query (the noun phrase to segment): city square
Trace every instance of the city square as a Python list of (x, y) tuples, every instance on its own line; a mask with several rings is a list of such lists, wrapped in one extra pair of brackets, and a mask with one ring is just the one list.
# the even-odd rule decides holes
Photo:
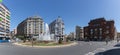
[(118, 0), (109, 0), (111, 1), (105, 0), (88, 0), (90, 1), (82, 0), (34, 0), (36, 1), (30, 0), (0, 0), (0, 55), (120, 55), (119, 50), (120, 52), (120, 24), (119, 26), (120, 22), (119, 16), (120, 12), (119, 13), (120, 7), (119, 9), (120, 1)]

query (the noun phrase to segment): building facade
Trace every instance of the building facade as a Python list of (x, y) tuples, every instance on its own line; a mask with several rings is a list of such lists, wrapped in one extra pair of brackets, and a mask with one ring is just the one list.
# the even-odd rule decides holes
[(70, 39), (68, 40), (74, 41), (76, 37), (75, 36), (75, 32), (70, 32), (70, 33), (67, 37)]
[(76, 34), (75, 38), (76, 36), (76, 40), (83, 40), (84, 38), (83, 34), (83, 30), (80, 26), (76, 26), (76, 31), (75, 29)]
[(60, 18), (62, 17), (58, 17), (58, 18), (49, 24), (50, 34), (54, 34), (55, 35), (55, 39), (58, 40), (60, 36), (61, 37), (64, 37), (64, 32), (65, 28), (64, 27), (64, 23), (62, 19)]
[(13, 31), (15, 37), (17, 35), (17, 31), (16, 27)]
[(2, 3), (0, 3), (0, 37), (10, 37), (10, 12), (8, 8)]
[(97, 41), (101, 40), (99, 41), (104, 40), (113, 40), (115, 36), (115, 30), (114, 21), (112, 20), (105, 20), (105, 18), (99, 18), (91, 20), (88, 24), (90, 24), (88, 26), (84, 27), (84, 38), (88, 40), (94, 40), (96, 41), (99, 40)]
[(10, 32), (10, 38), (12, 38), (16, 37), (17, 33), (17, 29), (12, 29), (14, 30)]
[(119, 38), (120, 40), (120, 32), (117, 33), (117, 38)]
[(13, 38), (14, 36), (14, 31), (10, 31), (10, 38)]
[(30, 17), (25, 20), (18, 25), (17, 28), (17, 35), (25, 36), (26, 37), (39, 36), (39, 34), (45, 33), (44, 32), (44, 23), (42, 18), (38, 16), (32, 16), (34, 17)]

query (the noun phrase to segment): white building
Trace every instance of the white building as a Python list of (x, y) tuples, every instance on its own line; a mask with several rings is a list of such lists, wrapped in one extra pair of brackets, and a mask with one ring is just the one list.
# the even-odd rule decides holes
[(55, 36), (56, 42), (60, 37), (63, 38), (64, 36), (64, 32), (65, 30), (64, 23), (61, 17), (59, 15), (58, 18), (49, 24), (50, 34), (54, 34)]
[(0, 37), (9, 37), (10, 35), (10, 12), (8, 8), (2, 3), (0, 3)]

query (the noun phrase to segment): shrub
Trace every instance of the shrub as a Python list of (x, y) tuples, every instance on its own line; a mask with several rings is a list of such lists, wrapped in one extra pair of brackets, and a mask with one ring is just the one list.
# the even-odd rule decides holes
[(58, 43), (61, 44), (62, 44), (63, 39), (61, 38), (60, 37)]

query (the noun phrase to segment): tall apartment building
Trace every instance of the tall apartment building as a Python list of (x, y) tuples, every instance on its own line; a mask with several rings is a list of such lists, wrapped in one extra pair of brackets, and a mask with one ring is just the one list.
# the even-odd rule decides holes
[(83, 34), (83, 30), (80, 26), (76, 26), (76, 31), (75, 29), (76, 37), (75, 35), (76, 39), (77, 40), (83, 40), (84, 39)]
[(55, 39), (58, 40), (60, 36), (61, 37), (64, 37), (64, 32), (65, 28), (64, 27), (64, 23), (62, 19), (60, 18), (62, 17), (58, 17), (58, 18), (49, 24), (50, 34), (54, 34), (55, 35)]
[(17, 35), (19, 35), (27, 37), (38, 36), (40, 34), (44, 33), (44, 23), (42, 18), (38, 16), (32, 16), (34, 17), (30, 17), (20, 23), (17, 27)]
[(10, 33), (10, 12), (8, 8), (2, 3), (0, 3), (0, 37), (9, 37)]
[(88, 24), (90, 24), (88, 26), (84, 27), (84, 35), (85, 39), (92, 40), (107, 40), (105, 39), (109, 40), (113, 40), (115, 36), (115, 30), (114, 21), (112, 20), (105, 20), (105, 18), (99, 18), (91, 20)]

